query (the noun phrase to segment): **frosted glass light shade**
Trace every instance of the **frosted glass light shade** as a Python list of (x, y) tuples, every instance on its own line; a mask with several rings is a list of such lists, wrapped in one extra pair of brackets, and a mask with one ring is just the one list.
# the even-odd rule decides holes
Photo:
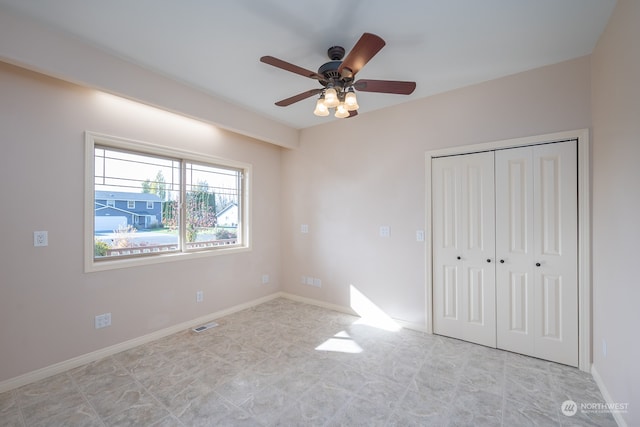
[(356, 95), (354, 91), (349, 91), (346, 95), (345, 100), (344, 102), (347, 110), (349, 111), (353, 111), (358, 109), (359, 107), (357, 100)]
[(336, 108), (335, 117), (340, 118), (345, 118), (350, 116), (349, 112), (346, 107), (344, 103), (340, 103)]
[(315, 109), (313, 113), (317, 116), (328, 116), (329, 114), (329, 110), (326, 105), (325, 106), (324, 100), (321, 96), (317, 101)]
[(329, 108), (337, 107), (339, 103), (340, 103), (337, 95), (337, 91), (333, 88), (328, 88), (325, 92), (325, 96), (324, 105)]

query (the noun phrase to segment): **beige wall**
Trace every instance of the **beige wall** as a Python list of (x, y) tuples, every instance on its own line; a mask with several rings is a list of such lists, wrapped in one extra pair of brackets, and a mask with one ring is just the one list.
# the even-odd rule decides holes
[[(299, 149), (283, 152), (283, 219), (283, 289), (289, 292), (343, 306), (350, 306), (349, 287), (353, 285), (392, 317), (420, 326), (425, 325), (425, 244), (415, 241), (416, 230), (425, 230), (425, 152), (434, 149), (590, 127), (590, 62), (588, 56), (507, 77), (350, 119), (303, 130)], [(322, 288), (301, 285), (301, 276), (320, 277)], [(391, 226), (391, 237), (383, 238), (377, 236), (381, 225)], [(309, 224), (309, 234), (300, 233), (300, 224)], [(367, 105), (364, 94), (359, 100), (360, 105)]]
[[(619, 0), (608, 25), (593, 54), (593, 199), (593, 281), (594, 365), (613, 402), (629, 403), (629, 413), (624, 416), (629, 426), (640, 425), (640, 348), (638, 328), (640, 324), (640, 277), (633, 266), (638, 260), (640, 236), (640, 132), (640, 50), (637, 45), (640, 38), (640, 2), (633, 0)], [(602, 349), (606, 342), (606, 357)]]
[[(0, 217), (4, 244), (0, 248), (0, 382), (21, 374), (138, 337), (273, 293), (278, 289), (280, 258), (279, 202), (280, 194), (280, 148), (197, 122), (4, 64), (0, 62)], [(83, 273), (84, 130), (156, 143), (246, 162), (253, 164), (253, 248), (250, 252), (95, 273)], [(111, 311), (113, 326), (100, 330), (94, 330), (93, 316)], [(33, 247), (34, 230), (48, 230), (49, 247)], [(195, 290), (204, 290), (204, 303), (195, 304)], [(261, 284), (262, 273), (271, 275), (270, 285)]]

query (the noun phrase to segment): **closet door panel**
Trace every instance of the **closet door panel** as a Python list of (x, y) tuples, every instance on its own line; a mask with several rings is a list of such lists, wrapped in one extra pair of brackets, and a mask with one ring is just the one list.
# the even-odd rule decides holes
[[(482, 251), (488, 245), (486, 233), (493, 232), (493, 226), (485, 221), (491, 218), (493, 213), (493, 190), (487, 188), (488, 182), (493, 183), (493, 179), (488, 172), (482, 169), (483, 164), (477, 164), (474, 162), (467, 166), (465, 175), (466, 181), (465, 190), (465, 198), (463, 206), (465, 210), (464, 217), (464, 240), (467, 251)], [(480, 159), (485, 160), (485, 155)], [(489, 236), (493, 240), (494, 236)]]
[(442, 303), (443, 303), (442, 310), (442, 315), (443, 319), (458, 320), (458, 308), (460, 304), (459, 299), (459, 287), (458, 272), (459, 268), (457, 266), (447, 265), (443, 265), (443, 282)]
[(496, 255), (498, 262), (496, 266), (497, 344), (499, 348), (530, 355), (534, 353), (534, 314), (532, 309), (534, 298), (533, 271), (533, 160), (531, 147), (496, 151)]
[(432, 170), (432, 196), (433, 200), (432, 217), (434, 225), (432, 241), (433, 253), (433, 309), (434, 331), (439, 334), (458, 337), (463, 334), (460, 318), (462, 286), (461, 282), (463, 274), (462, 265), (457, 258), (460, 253), (461, 243), (460, 218), (461, 214), (462, 188), (461, 182), (462, 172), (462, 166), (452, 157), (433, 159)]
[(486, 305), (485, 300), (486, 284), (484, 278), (484, 271), (480, 268), (469, 268), (468, 271), (467, 292), (468, 298), (468, 305), (467, 309), (469, 322), (479, 325), (484, 325), (486, 321)]
[(442, 228), (440, 229), (441, 237), (441, 247), (458, 251), (460, 243), (459, 231), (460, 201), (461, 197), (460, 166), (453, 164), (443, 165), (442, 171), (439, 171), (440, 179), (440, 190), (439, 199), (441, 203), (437, 210), (441, 211), (438, 218), (442, 220)]
[(578, 311), (577, 254), (577, 149), (575, 140), (560, 143), (537, 146), (533, 148), (534, 167), (534, 228), (536, 232), (534, 252), (535, 310), (538, 315), (535, 325), (535, 340), (536, 356), (546, 359), (575, 366), (578, 362)]
[(528, 298), (530, 285), (528, 274), (517, 274), (511, 273), (508, 285), (509, 297), (508, 309), (508, 331), (526, 335), (529, 333), (529, 325), (531, 323), (527, 317), (528, 310), (527, 308), (530, 303)]
[(465, 290), (462, 296), (466, 324), (464, 340), (495, 347), (496, 343), (495, 316), (495, 187), (494, 178), (494, 152), (485, 152), (464, 156), (463, 182), (462, 189), (462, 241), (463, 247), (462, 256)]
[(436, 333), (495, 347), (495, 247), (493, 153), (489, 152), (433, 159), (432, 165), (433, 229), (433, 271), (434, 329)]
[(542, 284), (541, 291), (542, 306), (541, 327), (541, 331), (540, 335), (544, 338), (555, 340), (562, 340), (562, 321), (561, 317), (563, 313), (562, 300), (561, 296), (563, 292), (562, 278), (556, 275), (542, 274), (540, 279)]
[(498, 263), (496, 274), (497, 346), (503, 349), (575, 366), (578, 362), (577, 267), (577, 151), (575, 142), (564, 142), (496, 151), (496, 242)]

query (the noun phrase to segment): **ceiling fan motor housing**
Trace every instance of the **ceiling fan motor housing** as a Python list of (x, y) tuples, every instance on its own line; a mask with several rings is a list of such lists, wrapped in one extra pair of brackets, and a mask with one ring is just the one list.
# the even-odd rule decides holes
[(338, 71), (339, 66), (342, 64), (342, 60), (333, 60), (324, 64), (318, 69), (318, 73), (324, 76), (327, 81), (337, 81), (341, 79), (341, 75)]

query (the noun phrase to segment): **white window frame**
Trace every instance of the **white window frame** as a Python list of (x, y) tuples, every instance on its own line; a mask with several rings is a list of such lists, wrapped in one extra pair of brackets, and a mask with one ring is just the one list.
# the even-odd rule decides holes
[(128, 200), (127, 203), (127, 209), (135, 209), (135, 201), (133, 200)]
[(152, 201), (147, 201), (146, 204), (146, 209), (154, 209), (154, 202)]
[(106, 199), (105, 205), (107, 206), (105, 207), (110, 207), (115, 208), (116, 201), (114, 200), (116, 199)]
[[(85, 193), (84, 238), (84, 272), (93, 272), (147, 265), (198, 258), (224, 255), (251, 251), (251, 191), (252, 165), (247, 163), (212, 156), (195, 152), (172, 148), (152, 143), (132, 140), (124, 138), (86, 131), (85, 136)], [(241, 225), (238, 232), (242, 239), (240, 244), (231, 246), (217, 246), (207, 250), (191, 251), (180, 251), (150, 256), (124, 258), (94, 259), (94, 244), (95, 162), (95, 149), (96, 145), (137, 152), (145, 154), (178, 158), (183, 160), (239, 169), (243, 172), (243, 183), (241, 205)]]

